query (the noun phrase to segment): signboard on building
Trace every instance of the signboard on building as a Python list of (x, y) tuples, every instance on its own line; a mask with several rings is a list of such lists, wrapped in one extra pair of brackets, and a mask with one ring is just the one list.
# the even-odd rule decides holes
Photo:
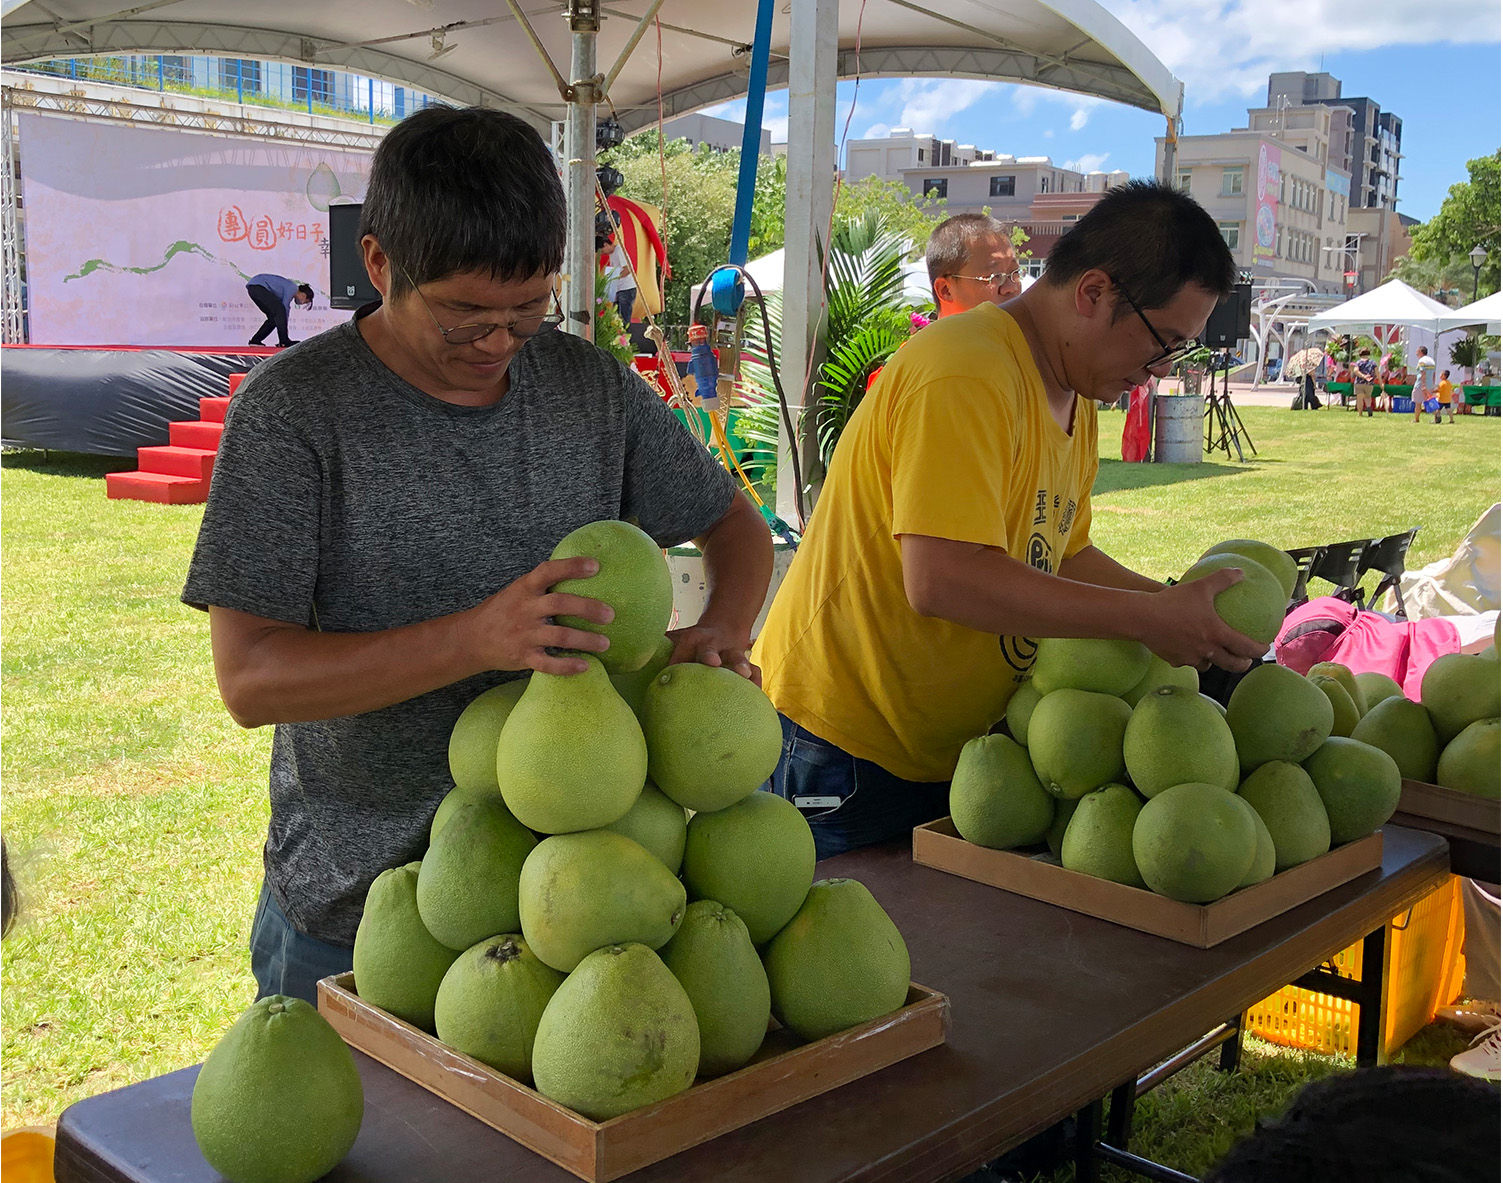
[(244, 290), (249, 277), (267, 272), (310, 284), (316, 293), (312, 307), (291, 311), (290, 336), (299, 340), (348, 319), (348, 313), (329, 308), (328, 207), (336, 198), (363, 198), (371, 154), (323, 146), (96, 122), (46, 114), (21, 113), (20, 125), (30, 342), (38, 345), (244, 346), (265, 319)]
[(1279, 195), (1281, 148), (1263, 140), (1259, 146), (1257, 169), (1254, 188), (1255, 209), (1252, 254), (1253, 265), (1271, 263), (1275, 256), (1276, 210)]

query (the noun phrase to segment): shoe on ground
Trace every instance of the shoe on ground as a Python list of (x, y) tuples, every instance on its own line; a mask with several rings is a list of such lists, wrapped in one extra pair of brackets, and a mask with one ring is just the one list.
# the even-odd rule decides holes
[(1503, 1049), (1503, 1041), (1500, 1037), (1500, 1027), (1496, 1022), (1492, 1027), (1479, 1034), (1468, 1049), (1451, 1058), (1450, 1065), (1455, 1071), (1495, 1083), (1503, 1079), (1503, 1072), (1500, 1068), (1500, 1053)]
[(1436, 1012), (1436, 1018), (1457, 1025), (1474, 1034), (1486, 1031), (1489, 1027), (1496, 1027), (1503, 1018), (1503, 1009), (1498, 1001), (1478, 999), (1459, 1000), (1451, 1005), (1439, 1007)]

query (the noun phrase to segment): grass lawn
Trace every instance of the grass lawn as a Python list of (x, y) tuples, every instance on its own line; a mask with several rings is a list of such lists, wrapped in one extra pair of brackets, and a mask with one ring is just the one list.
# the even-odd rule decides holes
[[(25, 911), (0, 955), (4, 1127), (51, 1121), (76, 1099), (197, 1062), (254, 996), (245, 947), (260, 874), (270, 730), (242, 731), (226, 715), (215, 692), (205, 617), (177, 601), (202, 510), (106, 500), (102, 475), (129, 464), (95, 458), (25, 452), (6, 455), (0, 477), (3, 735), (0, 804)], [(1411, 569), (1451, 553), (1477, 517), (1499, 497), (1499, 420), (1474, 416), (1451, 425), (1255, 407), (1241, 411), (1259, 455), (1192, 465), (1130, 465), (1118, 462), (1121, 414), (1101, 413), (1102, 464), (1092, 527), (1098, 545), (1128, 564), (1157, 576), (1178, 575), (1210, 544), (1225, 537), (1256, 537), (1290, 548), (1421, 528), (1410, 555)], [(1253, 1045), (1243, 1072), (1228, 1079), (1199, 1064), (1143, 1102), (1133, 1147), (1194, 1171), (1208, 1165), (1228, 1137), (1251, 1127), (1253, 1113), (1279, 1108), (1298, 1084), (1343, 1062)], [(1431, 1028), (1426, 1058), (1440, 1063), (1466, 1040)]]

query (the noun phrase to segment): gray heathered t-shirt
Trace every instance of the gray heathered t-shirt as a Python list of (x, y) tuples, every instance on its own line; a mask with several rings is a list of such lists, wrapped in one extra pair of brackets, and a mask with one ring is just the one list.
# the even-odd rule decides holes
[[(200, 533), (182, 597), (190, 606), (214, 605), (333, 632), (377, 631), (468, 609), (541, 563), (566, 533), (595, 519), (631, 519), (666, 548), (702, 534), (729, 509), (734, 483), (638, 376), (603, 352), (562, 331), (536, 337), (511, 361), (509, 391), (496, 406), (456, 407), (424, 394), (389, 371), (367, 347), (352, 320), (258, 366), (232, 400)], [(447, 737), (465, 704), (509, 675), (497, 673), (469, 679), (368, 714), (275, 726), (270, 773), (271, 820), (263, 859), (274, 899), (299, 930), (324, 941), (351, 945), (368, 887), (378, 872), (422, 857), (432, 812), (451, 784), (447, 761)]]

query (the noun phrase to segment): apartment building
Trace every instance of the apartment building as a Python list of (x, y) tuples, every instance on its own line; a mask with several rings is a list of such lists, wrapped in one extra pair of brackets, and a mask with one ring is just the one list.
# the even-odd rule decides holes
[[(704, 145), (717, 150), (739, 150), (742, 146), (744, 125), (740, 122), (720, 118), (701, 113), (692, 113), (664, 121), (663, 135), (666, 142), (682, 138), (697, 146)], [(774, 155), (772, 132), (764, 128), (760, 131), (759, 154), (763, 156)]]
[(1332, 136), (1332, 168), (1350, 174), (1348, 198), (1350, 207), (1396, 209), (1402, 157), (1402, 120), (1391, 112), (1385, 112), (1372, 98), (1341, 96), (1341, 81), (1326, 73), (1284, 72), (1269, 75), (1268, 106), (1295, 109), (1318, 105), (1345, 111), (1345, 134)]

